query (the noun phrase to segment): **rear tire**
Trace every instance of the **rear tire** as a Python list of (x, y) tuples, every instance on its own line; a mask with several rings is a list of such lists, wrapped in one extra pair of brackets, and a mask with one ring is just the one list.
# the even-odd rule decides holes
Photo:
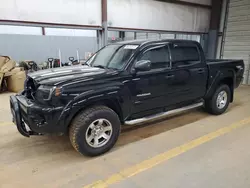
[(102, 154), (110, 150), (115, 144), (119, 136), (120, 132), (120, 128), (121, 124), (118, 116), (113, 110), (105, 106), (95, 106), (85, 110), (75, 117), (70, 127), (69, 131), (69, 135), (71, 143), (75, 150), (84, 155), (93, 156), (97, 156)]
[(205, 103), (205, 105), (206, 111), (214, 115), (219, 115), (225, 112), (227, 109), (229, 105), (231, 97), (231, 93), (230, 89), (228, 85), (220, 85), (216, 90), (211, 98), (206, 100)]

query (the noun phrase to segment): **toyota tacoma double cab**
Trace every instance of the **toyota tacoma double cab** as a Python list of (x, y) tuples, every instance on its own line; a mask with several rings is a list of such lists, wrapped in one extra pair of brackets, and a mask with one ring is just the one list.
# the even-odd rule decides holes
[(95, 156), (105, 153), (114, 146), (119, 136), (122, 125), (132, 125), (154, 120), (181, 111), (202, 106), (210, 113), (216, 115), (224, 113), (234, 98), (234, 91), (240, 84), (243, 78), (244, 68), (244, 60), (206, 60), (201, 46), (197, 41), (177, 40), (156, 40), (154, 41), (130, 41), (107, 45), (97, 52), (82, 65), (44, 70), (28, 74), (24, 91), (10, 97), (10, 103), (13, 120), (18, 130), (23, 136), (51, 134), (68, 135), (75, 150), (84, 155)]

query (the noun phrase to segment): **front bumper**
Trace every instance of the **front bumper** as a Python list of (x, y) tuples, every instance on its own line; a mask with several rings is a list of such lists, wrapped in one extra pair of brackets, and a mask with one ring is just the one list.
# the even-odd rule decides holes
[(24, 136), (28, 137), (31, 135), (48, 134), (59, 133), (63, 132), (62, 128), (64, 127), (63, 124), (62, 113), (63, 115), (63, 107), (53, 107), (43, 106), (39, 105), (28, 99), (25, 96), (21, 95), (17, 95), (15, 96), (11, 96), (10, 99), (10, 104), (11, 112), (13, 117), (13, 121), (16, 125), (19, 132)]
[(21, 116), (20, 109), (18, 102), (15, 96), (11, 96), (10, 98), (10, 102), (11, 112), (13, 117), (13, 121), (16, 125), (19, 132), (24, 136), (28, 137), (33, 134), (29, 131), (27, 131), (27, 130)]

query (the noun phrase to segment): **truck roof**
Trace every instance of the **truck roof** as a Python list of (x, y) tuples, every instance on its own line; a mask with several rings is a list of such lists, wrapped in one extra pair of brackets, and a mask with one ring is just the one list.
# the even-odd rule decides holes
[(136, 45), (142, 45), (151, 43), (160, 42), (175, 42), (190, 43), (199, 43), (196, 41), (191, 40), (187, 40), (171, 39), (163, 39), (153, 40), (147, 39), (149, 40), (142, 39), (144, 40), (137, 40), (123, 41), (115, 43), (117, 44), (121, 44)]

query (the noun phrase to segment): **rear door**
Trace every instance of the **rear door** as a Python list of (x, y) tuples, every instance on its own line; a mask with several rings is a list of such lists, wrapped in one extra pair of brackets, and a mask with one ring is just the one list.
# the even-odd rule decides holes
[(171, 101), (172, 104), (198, 99), (204, 96), (206, 92), (207, 72), (207, 66), (202, 58), (200, 50), (197, 44), (193, 42), (175, 42), (170, 45), (170, 49), (172, 61), (172, 69), (174, 74), (174, 78), (171, 83), (173, 92), (171, 94), (171, 98), (174, 98)]

